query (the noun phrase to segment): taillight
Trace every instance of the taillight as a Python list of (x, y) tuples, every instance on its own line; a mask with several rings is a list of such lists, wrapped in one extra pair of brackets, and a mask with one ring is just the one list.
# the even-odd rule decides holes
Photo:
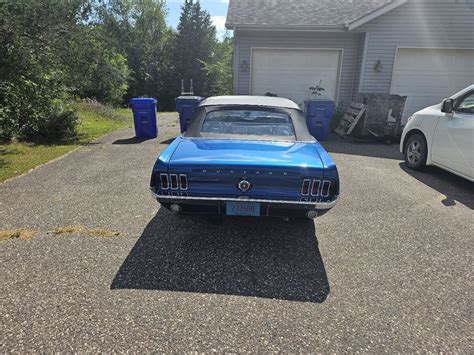
[(325, 180), (324, 180), (322, 184), (321, 195), (323, 197), (328, 197), (330, 192), (331, 181)]
[(179, 190), (184, 191), (188, 190), (188, 182), (187, 175), (185, 174), (166, 174), (162, 173), (161, 175), (160, 173), (160, 189), (163, 190)]
[(320, 180), (313, 180), (312, 184), (311, 195), (314, 196), (318, 196), (319, 194), (319, 193), (321, 182)]
[(187, 190), (188, 186), (187, 175), (183, 174), (182, 173), (179, 177), (180, 181), (180, 189), (183, 190)]
[(174, 190), (178, 190), (178, 176), (175, 174), (170, 174), (171, 185), (171, 189)]
[(305, 179), (302, 184), (301, 195), (303, 196), (307, 196), (311, 195), (313, 197), (328, 197), (330, 193), (331, 181), (327, 180), (322, 180), (314, 179), (316, 180)]
[(311, 180), (304, 179), (301, 192), (301, 195), (305, 196), (309, 195), (309, 192), (310, 188)]
[(166, 174), (160, 174), (161, 189), (163, 190), (167, 190), (169, 187), (168, 175)]

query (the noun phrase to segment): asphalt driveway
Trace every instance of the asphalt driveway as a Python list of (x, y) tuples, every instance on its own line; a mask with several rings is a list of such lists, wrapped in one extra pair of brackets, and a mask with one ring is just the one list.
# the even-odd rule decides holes
[[(416, 173), (406, 170), (396, 146), (344, 142), (335, 138), (324, 144), (338, 164), (342, 181), (342, 195), (336, 208), (315, 222), (286, 223), (279, 220), (231, 219), (216, 227), (200, 217), (179, 218), (160, 208), (148, 193), (148, 179), (154, 159), (178, 130), (176, 115), (160, 115), (160, 138), (143, 142), (134, 141), (131, 129), (116, 132), (61, 159), (0, 185), (0, 229), (21, 228), (38, 232), (31, 240), (14, 239), (0, 242), (0, 306), (1, 322), (0, 351), (122, 351), (127, 350), (186, 351), (369, 351), (449, 351), (472, 352), (473, 285), (472, 264), (474, 225), (474, 197), (473, 184), (437, 169)], [(71, 226), (120, 232), (114, 237), (91, 236), (86, 232), (56, 235), (51, 230)]]

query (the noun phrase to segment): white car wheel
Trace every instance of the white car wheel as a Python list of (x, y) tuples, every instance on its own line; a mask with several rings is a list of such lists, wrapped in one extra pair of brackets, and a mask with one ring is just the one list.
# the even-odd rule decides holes
[(426, 143), (424, 137), (419, 134), (413, 134), (408, 140), (405, 147), (405, 159), (407, 166), (411, 168), (416, 170), (420, 170), (424, 168), (426, 164), (427, 152), (427, 148)]

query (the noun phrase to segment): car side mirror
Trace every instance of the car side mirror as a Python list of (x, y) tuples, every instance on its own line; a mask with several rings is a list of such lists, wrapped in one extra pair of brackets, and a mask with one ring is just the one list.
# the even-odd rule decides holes
[(454, 101), (453, 99), (445, 99), (443, 102), (441, 110), (444, 113), (453, 113)]

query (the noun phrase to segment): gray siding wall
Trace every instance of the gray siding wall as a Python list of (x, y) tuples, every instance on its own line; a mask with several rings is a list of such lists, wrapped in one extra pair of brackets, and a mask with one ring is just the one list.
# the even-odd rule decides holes
[[(383, 15), (360, 27), (354, 31), (368, 33), (368, 45), (360, 88), (360, 92), (389, 93), (397, 47), (448, 48), (474, 48), (474, 0), (410, 0), (405, 4)], [(379, 72), (374, 71), (374, 66), (379, 58), (383, 64), (383, 70)]]
[[(318, 33), (300, 32), (240, 31), (235, 32), (236, 47), (237, 48), (235, 73), (237, 77), (235, 84), (235, 93), (241, 95), (248, 95), (250, 90), (251, 54), (251, 48), (256, 47), (295, 48), (341, 48), (344, 50), (340, 81), (339, 96), (339, 102), (349, 103), (352, 97), (355, 78), (355, 67), (358, 47), (357, 46), (360, 34), (354, 33)], [(248, 70), (242, 70), (241, 65), (245, 60), (249, 65)]]
[(357, 95), (359, 91), (359, 87), (361, 83), (361, 79), (363, 62), (366, 40), (366, 33), (361, 33), (357, 41), (357, 48), (355, 66), (355, 76), (353, 88), (352, 93), (352, 98), (354, 99)]

